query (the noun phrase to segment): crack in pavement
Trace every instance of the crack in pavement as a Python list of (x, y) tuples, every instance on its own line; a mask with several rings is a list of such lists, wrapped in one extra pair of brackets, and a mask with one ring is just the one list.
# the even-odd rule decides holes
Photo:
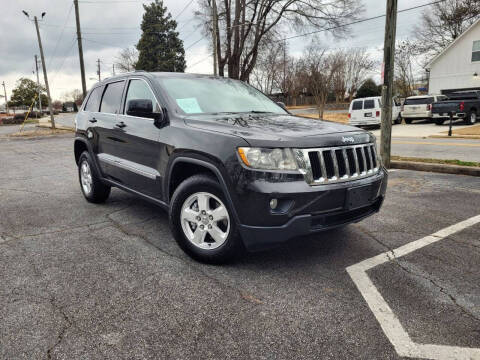
[(187, 261), (169, 252), (158, 246), (152, 242), (145, 236), (137, 233), (133, 233), (124, 227), (123, 225), (109, 217), (107, 213), (107, 217), (117, 229), (127, 236), (140, 239), (169, 257), (174, 259), (180, 262), (198, 273), (199, 273), (216, 284), (221, 287), (226, 288), (237, 293), (239, 297), (248, 303), (258, 305), (263, 302), (250, 294), (239, 289), (229, 284), (223, 282), (217, 278), (207, 273), (202, 269)]
[[(463, 313), (476, 321), (480, 321), (480, 317), (478, 317), (463, 306), (459, 304), (457, 299), (444, 287), (437, 283), (437, 281), (425, 275), (407, 268), (406, 266), (401, 264), (400, 259), (396, 257), (394, 250), (389, 246), (380, 240), (361, 225), (357, 224), (355, 225), (365, 234), (369, 236), (378, 243), (388, 250), (387, 256), (392, 263), (396, 265), (401, 269), (410, 274), (424, 279), (430, 282), (434, 287), (438, 288), (440, 292), (447, 296), (456, 307)], [(432, 236), (439, 238), (439, 236), (431, 235)], [(402, 260), (406, 263), (408, 261)]]

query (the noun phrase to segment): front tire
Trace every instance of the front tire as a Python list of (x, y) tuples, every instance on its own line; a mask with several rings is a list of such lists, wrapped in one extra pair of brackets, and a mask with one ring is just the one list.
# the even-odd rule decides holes
[(409, 119), (405, 118), (405, 123), (407, 124), (411, 124), (413, 120), (411, 119)]
[(101, 203), (105, 202), (108, 198), (111, 191), (111, 187), (103, 183), (100, 179), (95, 171), (94, 164), (89, 153), (85, 150), (80, 156), (78, 163), (78, 167), (79, 179), (81, 187), (82, 192), (87, 201), (94, 203)]
[(169, 216), (170, 227), (174, 237), (179, 246), (191, 257), (202, 262), (216, 264), (229, 262), (243, 252), (244, 249), (230, 205), (225, 196), (222, 189), (216, 180), (207, 175), (200, 174), (192, 176), (181, 183), (175, 191), (172, 197)]
[(445, 120), (443, 119), (435, 119), (435, 124), (438, 125), (443, 125)]
[(471, 110), (467, 115), (465, 119), (465, 124), (468, 125), (474, 125), (476, 123), (477, 115), (476, 111), (475, 110)]
[(401, 115), (398, 115), (397, 119), (395, 120), (395, 124), (397, 124), (397, 125), (402, 123), (402, 119)]

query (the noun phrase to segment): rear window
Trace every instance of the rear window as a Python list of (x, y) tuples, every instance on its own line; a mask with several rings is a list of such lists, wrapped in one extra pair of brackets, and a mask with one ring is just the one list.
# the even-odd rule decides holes
[(372, 98), (371, 100), (365, 100), (364, 103), (364, 109), (371, 109), (375, 108), (375, 102)]
[(354, 101), (352, 105), (352, 110), (361, 110), (363, 107), (363, 101)]
[(100, 111), (104, 113), (110, 113), (115, 114), (119, 112), (124, 83), (123, 81), (108, 84), (103, 96), (100, 108)]
[(101, 86), (96, 88), (91, 92), (84, 109), (86, 111), (94, 112), (98, 112), (99, 110), (100, 101), (102, 93), (103, 86)]
[(417, 105), (428, 104), (432, 104), (434, 101), (433, 97), (427, 97), (425, 98), (414, 98), (406, 99), (404, 105)]

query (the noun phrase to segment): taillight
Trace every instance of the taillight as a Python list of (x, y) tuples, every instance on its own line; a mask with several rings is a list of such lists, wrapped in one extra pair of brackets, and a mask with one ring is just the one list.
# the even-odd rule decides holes
[(348, 113), (348, 117), (350, 120), (351, 116), (351, 113)]
[(376, 111), (376, 117), (380, 117), (380, 111)]
[(432, 109), (432, 105), (430, 104), (428, 104), (427, 107), (427, 111), (430, 111)]
[(459, 105), (459, 109), (460, 111), (464, 111), (465, 107), (464, 101), (463, 103), (462, 101)]

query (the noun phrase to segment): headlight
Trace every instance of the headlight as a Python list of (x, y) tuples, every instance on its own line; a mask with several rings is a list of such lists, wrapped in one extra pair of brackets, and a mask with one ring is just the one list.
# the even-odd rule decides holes
[(246, 166), (256, 169), (269, 170), (297, 170), (297, 165), (292, 150), (287, 148), (283, 149), (278, 148), (274, 149), (264, 148), (254, 148), (242, 147), (237, 149), (241, 159)]

